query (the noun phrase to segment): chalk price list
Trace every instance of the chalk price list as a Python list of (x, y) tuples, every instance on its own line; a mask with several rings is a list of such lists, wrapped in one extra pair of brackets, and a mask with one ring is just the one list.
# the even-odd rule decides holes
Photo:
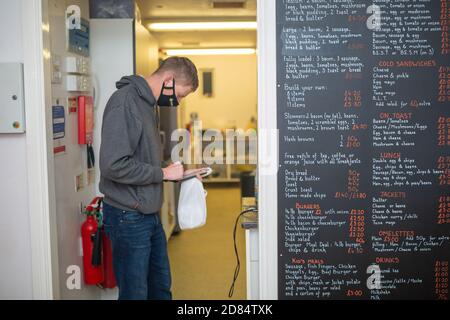
[[(360, 299), (448, 299), (448, 261), (450, 257), (450, 124), (450, 88), (449, 43), (450, 0), (429, 0), (401, 2), (373, 1), (370, 11), (366, 1), (351, 0), (337, 1), (312, 1), (290, 0), (277, 2), (277, 50), (278, 126), (280, 130), (278, 183), (279, 187), (279, 297), (287, 299), (318, 299), (337, 298)], [(371, 28), (378, 20), (380, 28)]]

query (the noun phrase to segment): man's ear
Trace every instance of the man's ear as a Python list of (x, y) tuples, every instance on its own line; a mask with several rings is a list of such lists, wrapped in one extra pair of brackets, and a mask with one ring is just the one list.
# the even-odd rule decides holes
[(172, 87), (173, 85), (173, 81), (174, 77), (173, 74), (169, 73), (166, 73), (163, 79), (164, 86), (167, 87)]
[(167, 80), (165, 83), (165, 86), (168, 87), (173, 87), (173, 78), (173, 77), (169, 79), (171, 80)]

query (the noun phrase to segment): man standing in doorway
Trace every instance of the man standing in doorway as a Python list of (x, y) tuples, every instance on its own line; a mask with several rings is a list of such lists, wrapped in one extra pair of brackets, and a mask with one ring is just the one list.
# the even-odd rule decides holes
[(103, 215), (104, 228), (112, 243), (114, 272), (119, 289), (119, 299), (171, 299), (171, 278), (165, 234), (158, 214), (163, 201), (163, 180), (180, 180), (183, 175), (183, 166), (179, 163), (172, 164), (165, 168), (161, 168), (161, 143), (159, 129), (159, 116), (158, 107), (177, 106), (180, 100), (197, 89), (198, 85), (197, 69), (189, 59), (182, 57), (170, 57), (162, 62), (158, 70), (146, 78), (139, 76), (126, 76), (116, 83), (117, 91), (111, 96), (104, 111), (100, 152), (100, 191), (104, 194)]

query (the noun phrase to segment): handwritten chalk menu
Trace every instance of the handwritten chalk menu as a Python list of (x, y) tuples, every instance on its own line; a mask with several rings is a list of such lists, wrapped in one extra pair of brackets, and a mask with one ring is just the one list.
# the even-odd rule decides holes
[(449, 28), (450, 24), (450, 0), (365, 1), (339, 0), (277, 0), (277, 98), (279, 138), (278, 204), (279, 256), (279, 299), (449, 299), (450, 224), (450, 64)]

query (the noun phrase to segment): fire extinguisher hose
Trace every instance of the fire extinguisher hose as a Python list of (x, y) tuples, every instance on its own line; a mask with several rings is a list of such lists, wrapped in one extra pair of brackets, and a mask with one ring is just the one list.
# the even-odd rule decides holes
[[(102, 228), (102, 219), (101, 215), (97, 214), (98, 227), (94, 236), (93, 242), (93, 250), (91, 262), (93, 266), (98, 267), (102, 265), (102, 232), (101, 234)], [(101, 208), (102, 198), (98, 196), (97, 201), (97, 207), (95, 211), (99, 213)]]
[(93, 249), (92, 258), (91, 262), (93, 266), (98, 267), (102, 265), (102, 244), (101, 229), (97, 228), (93, 241), (94, 241)]

